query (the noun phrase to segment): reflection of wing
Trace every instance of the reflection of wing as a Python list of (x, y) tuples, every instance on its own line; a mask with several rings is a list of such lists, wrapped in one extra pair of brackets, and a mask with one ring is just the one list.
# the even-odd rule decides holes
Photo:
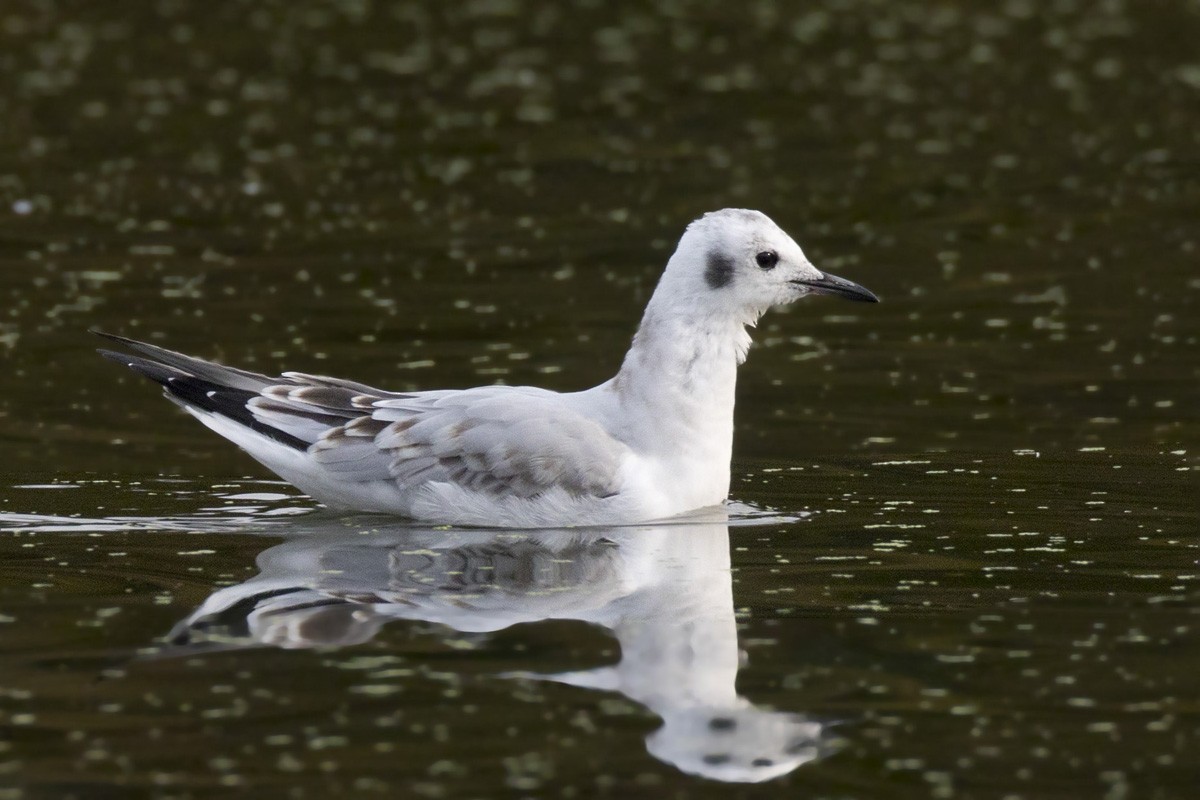
[(291, 648), (354, 644), (368, 639), (389, 619), (406, 618), (440, 622), (465, 632), (491, 631), (548, 618), (578, 618), (633, 590), (623, 572), (621, 549), (600, 532), (551, 531), (517, 534), (486, 534), (463, 531), (405, 531), (401, 533), (376, 532), (370, 536), (304, 536), (271, 548), (260, 555), (261, 575), (244, 583), (219, 590), (166, 637), (170, 644), (191, 649), (217, 642), (227, 646), (240, 639), (242, 647), (262, 644)]
[[(529, 388), (489, 387), (462, 391), (419, 393), (382, 399), (359, 396), (349, 399), (367, 414), (323, 432), (311, 450), (316, 463), (348, 480), (395, 479), (407, 488), (429, 482), (451, 482), (469, 489), (500, 495), (531, 497), (556, 486), (573, 494), (605, 497), (617, 492), (616, 476), (625, 448), (595, 423), (567, 408), (557, 394)], [(260, 418), (277, 413), (268, 400), (251, 403)], [(291, 407), (307, 403), (305, 389), (288, 392)]]
[(620, 553), (609, 539), (587, 536), (568, 540), (564, 545), (551, 548), (538, 539), (514, 537), (511, 541), (471, 544), (437, 550), (396, 547), (388, 553), (389, 584), (379, 597), (389, 602), (452, 602), (457, 608), (479, 610), (497, 605), (511, 610), (514, 599), (535, 610), (529, 617), (549, 612), (556, 615), (564, 612), (563, 601), (571, 602), (569, 610), (578, 611), (579, 600), (586, 599), (591, 606), (609, 600), (614, 593), (626, 588), (614, 562)]

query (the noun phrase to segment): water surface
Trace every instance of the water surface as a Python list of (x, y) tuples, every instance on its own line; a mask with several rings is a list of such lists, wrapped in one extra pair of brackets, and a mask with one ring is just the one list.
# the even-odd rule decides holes
[[(944, 2), (664, 3), (638, 11), (591, 3), (151, 3), (135, 9), (29, 1), (0, 9), (0, 646), (0, 797), (386, 796), (1191, 797), (1197, 784), (1200, 441), (1200, 170), (1200, 6), (1193, 2), (1000, 2), (984, 8)], [(613, 374), (661, 267), (687, 220), (730, 204), (762, 209), (797, 236), (816, 265), (870, 286), (885, 302), (870, 308), (817, 297), (763, 319), (738, 389), (733, 498), (776, 515), (602, 532), (470, 534), (322, 512), (162, 400), (154, 389), (93, 355), (90, 326), (259, 370), (327, 372), (394, 389), (522, 383), (572, 390)]]

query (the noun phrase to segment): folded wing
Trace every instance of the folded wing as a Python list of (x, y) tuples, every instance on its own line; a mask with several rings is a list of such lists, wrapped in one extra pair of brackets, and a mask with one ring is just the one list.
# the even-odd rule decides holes
[(617, 492), (617, 473), (626, 448), (595, 423), (570, 409), (557, 394), (524, 387), (489, 387), (455, 392), (422, 393), (374, 400), (371, 413), (325, 432), (309, 451), (324, 468), (367, 480), (388, 476), (407, 488), (430, 482), (450, 482), (468, 489), (502, 496), (533, 497), (555, 486), (573, 494), (606, 497)]
[(593, 421), (574, 411), (560, 394), (534, 388), (497, 386), (466, 390), (391, 393), (347, 380), (290, 372), (275, 377), (229, 368), (137, 341), (101, 334), (138, 354), (100, 352), (161, 384), (167, 397), (195, 413), (217, 415), (237, 424), (217, 429), (253, 454), (254, 446), (239, 434), (264, 436), (309, 461), (312, 471), (338, 483), (394, 482), (402, 491), (433, 483), (447, 483), (499, 497), (532, 498), (554, 487), (575, 495), (603, 498), (618, 493), (618, 469), (628, 449)]

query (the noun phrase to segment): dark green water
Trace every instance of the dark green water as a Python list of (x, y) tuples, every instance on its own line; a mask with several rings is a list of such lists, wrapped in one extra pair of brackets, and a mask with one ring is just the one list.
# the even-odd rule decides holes
[[(590, 3), (12, 3), (0, 12), (0, 797), (482, 797), (1193, 798), (1200, 783), (1200, 61), (1200, 4), (1193, 1), (662, 3), (639, 8)], [(327, 372), (394, 389), (522, 383), (577, 390), (614, 372), (660, 269), (689, 219), (730, 205), (760, 208), (795, 235), (815, 264), (870, 286), (885, 302), (869, 308), (817, 297), (764, 319), (739, 384), (733, 499), (780, 514), (651, 529), (489, 535), (329, 516), (92, 351), (91, 326), (260, 370)]]

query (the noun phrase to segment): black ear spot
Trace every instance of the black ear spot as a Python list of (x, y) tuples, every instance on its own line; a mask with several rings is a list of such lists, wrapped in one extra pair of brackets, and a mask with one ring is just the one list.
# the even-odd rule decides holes
[(732, 282), (735, 269), (735, 263), (732, 258), (717, 251), (713, 251), (708, 254), (706, 262), (705, 279), (710, 288), (717, 289), (727, 286)]
[(761, 251), (756, 256), (756, 262), (761, 269), (768, 270), (773, 269), (777, 264), (779, 260), (778, 254), (774, 251)]

